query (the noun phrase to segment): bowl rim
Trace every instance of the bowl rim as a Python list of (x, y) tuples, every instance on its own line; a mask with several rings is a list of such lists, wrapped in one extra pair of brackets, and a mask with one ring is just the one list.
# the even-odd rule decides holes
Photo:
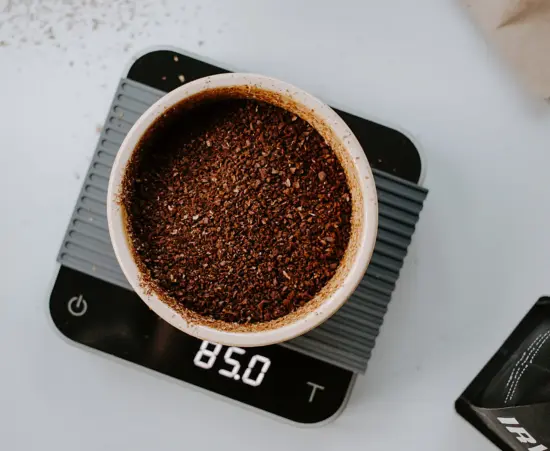
[[(268, 76), (245, 73), (228, 73), (205, 77), (185, 84), (162, 97), (144, 112), (130, 129), (117, 152), (109, 180), (107, 196), (107, 217), (109, 232), (115, 255), (130, 285), (151, 310), (174, 327), (199, 339), (231, 346), (263, 346), (282, 342), (306, 333), (332, 316), (348, 299), (361, 281), (373, 254), (376, 241), (378, 224), (378, 212), (376, 188), (372, 171), (362, 147), (343, 119), (326, 104), (307, 92), (290, 84)], [(260, 90), (271, 91), (280, 94), (292, 93), (292, 101), (303, 105), (332, 130), (350, 156), (358, 175), (358, 184), (362, 193), (362, 225), (359, 237), (359, 246), (349, 268), (338, 287), (316, 308), (293, 321), (276, 328), (257, 331), (226, 331), (203, 324), (190, 322), (152, 292), (147, 292), (140, 282), (139, 271), (126, 235), (125, 220), (118, 198), (119, 191), (129, 160), (142, 136), (152, 123), (168, 109), (183, 100), (206, 90), (211, 89), (252, 85)]]

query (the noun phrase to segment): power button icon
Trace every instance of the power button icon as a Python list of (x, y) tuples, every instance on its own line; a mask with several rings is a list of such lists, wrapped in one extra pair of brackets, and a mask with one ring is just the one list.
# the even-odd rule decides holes
[(67, 307), (70, 314), (76, 317), (83, 316), (87, 311), (88, 305), (86, 301), (81, 294), (80, 296), (75, 296), (71, 298), (68, 302)]

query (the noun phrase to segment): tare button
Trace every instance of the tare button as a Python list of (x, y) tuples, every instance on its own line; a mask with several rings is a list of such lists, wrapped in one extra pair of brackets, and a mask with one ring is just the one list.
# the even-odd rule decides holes
[(308, 402), (311, 403), (313, 402), (316, 396), (318, 390), (322, 391), (325, 390), (325, 387), (309, 381), (308, 380), (307, 385), (311, 387)]
[(76, 317), (82, 316), (86, 313), (88, 308), (88, 302), (84, 299), (82, 295), (78, 295), (73, 297), (68, 301), (67, 308), (70, 314)]

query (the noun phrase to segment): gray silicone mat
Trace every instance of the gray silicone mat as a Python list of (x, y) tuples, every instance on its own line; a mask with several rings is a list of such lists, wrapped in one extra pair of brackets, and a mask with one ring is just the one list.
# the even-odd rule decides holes
[[(393, 291), (427, 193), (426, 189), (382, 172), (374, 170), (374, 174), (379, 198), (379, 232), (374, 254), (367, 271), (359, 287), (347, 303), (327, 322), (305, 335), (282, 345), (358, 373), (365, 371)], [(117, 151), (126, 134), (138, 117), (165, 93), (127, 79), (122, 79), (117, 90), (72, 216), (57, 260), (63, 265), (125, 288), (131, 289), (118, 264), (111, 245), (106, 221), (106, 198), (109, 174)]]

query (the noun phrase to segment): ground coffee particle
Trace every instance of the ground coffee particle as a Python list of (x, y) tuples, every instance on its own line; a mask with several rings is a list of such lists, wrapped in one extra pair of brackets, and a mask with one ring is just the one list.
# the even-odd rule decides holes
[(351, 198), (345, 174), (334, 152), (317, 131), (305, 121), (281, 108), (260, 101), (228, 99), (195, 107), (191, 113), (182, 108), (175, 107), (150, 128), (140, 143), (126, 174), (120, 199), (128, 211), (128, 231), (145, 283), (163, 297), (169, 297), (196, 313), (226, 322), (251, 323), (270, 321), (294, 311), (311, 300), (332, 277), (344, 255), (350, 236)]

